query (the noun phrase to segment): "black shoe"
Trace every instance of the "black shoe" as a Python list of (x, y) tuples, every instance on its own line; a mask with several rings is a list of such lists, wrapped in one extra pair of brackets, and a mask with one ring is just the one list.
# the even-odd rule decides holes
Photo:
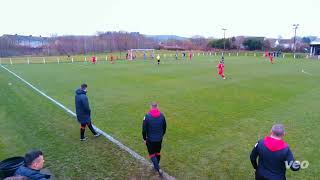
[(158, 171), (159, 177), (163, 178), (161, 177), (163, 177), (163, 172), (160, 168)]
[(80, 138), (80, 141), (86, 141), (87, 139), (87, 137), (83, 137), (85, 138)]

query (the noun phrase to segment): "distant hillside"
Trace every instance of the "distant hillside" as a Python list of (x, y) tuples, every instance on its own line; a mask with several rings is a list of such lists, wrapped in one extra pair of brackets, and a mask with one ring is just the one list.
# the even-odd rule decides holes
[(149, 38), (153, 38), (154, 40), (161, 41), (166, 41), (171, 39), (174, 40), (185, 40), (189, 38), (173, 35), (144, 35)]

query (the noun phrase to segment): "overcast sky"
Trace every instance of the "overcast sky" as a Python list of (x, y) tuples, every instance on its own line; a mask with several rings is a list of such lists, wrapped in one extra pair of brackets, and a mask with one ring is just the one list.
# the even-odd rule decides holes
[(281, 36), (286, 38), (294, 36), (294, 31), (292, 25), (296, 23), (300, 24), (297, 34), (299, 36), (304, 36), (313, 35), (320, 36), (320, 0), (83, 0), (0, 0), (0, 34), (14, 34), (42, 36), (49, 36), (53, 34), (62, 35), (92, 35), (99, 31), (117, 31), (121, 30), (156, 35), (162, 34), (171, 35), (177, 35), (189, 37), (196, 35), (201, 35), (207, 37), (213, 36), (218, 38), (223, 37), (223, 33), (222, 28), (227, 28), (226, 37), (241, 35), (259, 36), (276, 37)]

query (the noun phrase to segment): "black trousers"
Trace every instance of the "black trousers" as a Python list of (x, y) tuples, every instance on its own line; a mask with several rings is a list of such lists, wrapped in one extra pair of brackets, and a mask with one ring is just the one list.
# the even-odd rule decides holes
[(256, 171), (255, 174), (255, 179), (258, 180), (268, 180), (268, 179), (262, 176)]
[(160, 159), (161, 155), (160, 154), (162, 141), (156, 142), (151, 142), (147, 140), (146, 142), (147, 150), (148, 148), (149, 157), (153, 164), (155, 170), (159, 172), (160, 168), (159, 163), (160, 163)]
[(149, 154), (149, 158), (151, 156), (160, 156), (161, 147), (162, 141), (157, 142), (153, 142), (147, 141), (147, 146)]
[(160, 159), (161, 157), (160, 153), (161, 149), (162, 140), (158, 142), (151, 142), (147, 140), (146, 144), (148, 149), (149, 155), (149, 157), (154, 164), (155, 164), (154, 160), (153, 159), (155, 158), (157, 162), (155, 166), (156, 169), (159, 168)]
[(87, 123), (82, 124), (81, 122), (80, 131), (80, 137), (82, 140), (85, 136), (84, 135), (86, 126), (88, 126), (88, 127), (93, 134), (96, 135), (97, 134), (93, 127), (91, 122)]

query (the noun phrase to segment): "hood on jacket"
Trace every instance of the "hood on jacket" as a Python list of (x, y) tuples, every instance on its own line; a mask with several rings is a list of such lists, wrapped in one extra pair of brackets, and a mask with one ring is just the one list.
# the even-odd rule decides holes
[(78, 95), (82, 94), (86, 94), (86, 91), (85, 91), (80, 88), (78, 89), (74, 92)]
[(151, 109), (150, 109), (149, 113), (152, 117), (156, 118), (160, 117), (161, 113), (159, 109), (157, 108), (153, 108)]
[(288, 147), (287, 143), (285, 141), (276, 139), (269, 136), (268, 136), (264, 138), (264, 144), (267, 148), (268, 149), (273, 152), (277, 151), (282, 150)]

